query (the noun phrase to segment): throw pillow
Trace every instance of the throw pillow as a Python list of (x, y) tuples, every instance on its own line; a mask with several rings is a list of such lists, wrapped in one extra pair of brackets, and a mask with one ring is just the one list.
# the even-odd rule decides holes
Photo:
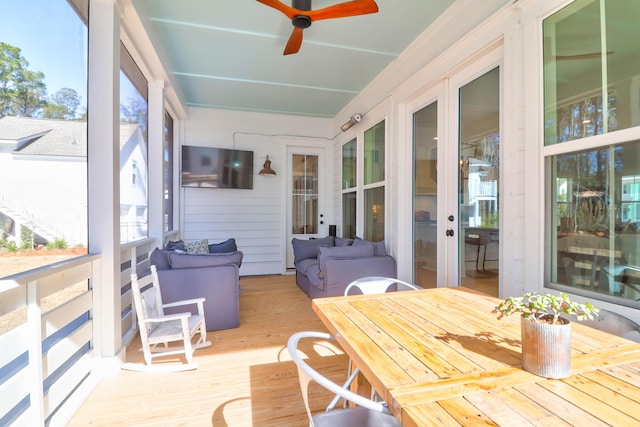
[(375, 256), (387, 256), (385, 243), (384, 241), (380, 241), (378, 242), (374, 242), (374, 252)]
[(169, 256), (170, 251), (166, 250), (162, 250), (158, 248), (155, 248), (150, 255), (150, 264), (155, 265), (158, 270), (165, 270), (170, 269)]
[(356, 237), (352, 245), (357, 246), (373, 244), (374, 246), (374, 256), (387, 256), (386, 250), (385, 241), (372, 242), (358, 237)]
[(173, 252), (169, 253), (169, 261), (172, 269), (190, 268), (215, 266), (229, 264), (235, 264), (240, 266), (243, 258), (243, 252), (237, 251), (232, 253), (216, 254), (181, 254)]
[(236, 242), (234, 238), (230, 238), (223, 242), (215, 244), (209, 244), (208, 249), (209, 253), (226, 253), (233, 252), (237, 251), (237, 247)]
[(336, 237), (335, 240), (335, 246), (338, 247), (346, 246), (350, 246), (352, 245), (354, 241), (353, 239), (338, 237)]
[(179, 250), (184, 251), (185, 249), (184, 243), (181, 239), (177, 241), (171, 241), (167, 242), (164, 248), (166, 250)]
[(208, 240), (202, 240), (200, 241), (196, 241), (185, 243), (185, 251), (189, 254), (209, 254)]
[(324, 279), (324, 273), (326, 270), (325, 264), (328, 259), (347, 259), (369, 257), (374, 256), (375, 247), (372, 243), (356, 245), (354, 241), (354, 245), (341, 247), (320, 247), (318, 256), (319, 272), (319, 277)]
[(317, 258), (318, 252), (318, 248), (322, 246), (327, 246), (334, 247), (334, 236), (329, 236), (324, 238), (306, 240), (294, 238), (292, 239), (292, 243), (294, 255), (294, 263), (297, 263), (305, 259), (312, 258)]

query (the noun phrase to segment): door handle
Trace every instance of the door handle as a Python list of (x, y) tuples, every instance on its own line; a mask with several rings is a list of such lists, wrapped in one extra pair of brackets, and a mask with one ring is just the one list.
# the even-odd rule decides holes
[(454, 236), (454, 234), (455, 234), (453, 229), (447, 229), (445, 234), (447, 235), (445, 236)]

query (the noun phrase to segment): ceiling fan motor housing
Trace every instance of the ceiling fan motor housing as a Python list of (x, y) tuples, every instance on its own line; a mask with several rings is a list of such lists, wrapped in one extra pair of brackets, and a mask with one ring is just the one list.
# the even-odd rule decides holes
[(292, 19), (292, 23), (294, 27), (304, 29), (310, 27), (312, 22), (310, 18), (308, 16), (302, 15), (297, 15)]

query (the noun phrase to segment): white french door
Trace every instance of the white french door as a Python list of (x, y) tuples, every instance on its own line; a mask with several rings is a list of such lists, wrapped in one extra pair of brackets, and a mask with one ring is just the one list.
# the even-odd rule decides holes
[(422, 287), (467, 286), (497, 295), (500, 269), (499, 225), (500, 151), (500, 74), (501, 49), (498, 49), (441, 82), (414, 102), (407, 105), (411, 124), (413, 167), (413, 281)]
[(325, 211), (324, 194), (322, 171), (324, 167), (324, 150), (319, 148), (297, 147), (290, 147), (287, 154), (288, 170), (289, 178), (287, 184), (287, 245), (286, 268), (294, 268), (291, 242), (292, 238), (306, 239), (327, 236), (328, 228)]

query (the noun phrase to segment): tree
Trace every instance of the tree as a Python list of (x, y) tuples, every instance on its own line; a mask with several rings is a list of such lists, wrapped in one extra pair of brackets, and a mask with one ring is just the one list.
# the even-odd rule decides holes
[(28, 69), (29, 65), (28, 61), (22, 56), (20, 48), (15, 47), (0, 41), (0, 118), (7, 115), (24, 116), (30, 117), (36, 115), (42, 106), (42, 100), (46, 94), (46, 86), (44, 82), (44, 73), (32, 71)]
[(76, 118), (76, 113), (80, 103), (80, 98), (76, 90), (69, 88), (63, 88), (50, 97), (49, 101), (44, 105), (42, 115), (44, 118), (63, 119), (71, 120)]

